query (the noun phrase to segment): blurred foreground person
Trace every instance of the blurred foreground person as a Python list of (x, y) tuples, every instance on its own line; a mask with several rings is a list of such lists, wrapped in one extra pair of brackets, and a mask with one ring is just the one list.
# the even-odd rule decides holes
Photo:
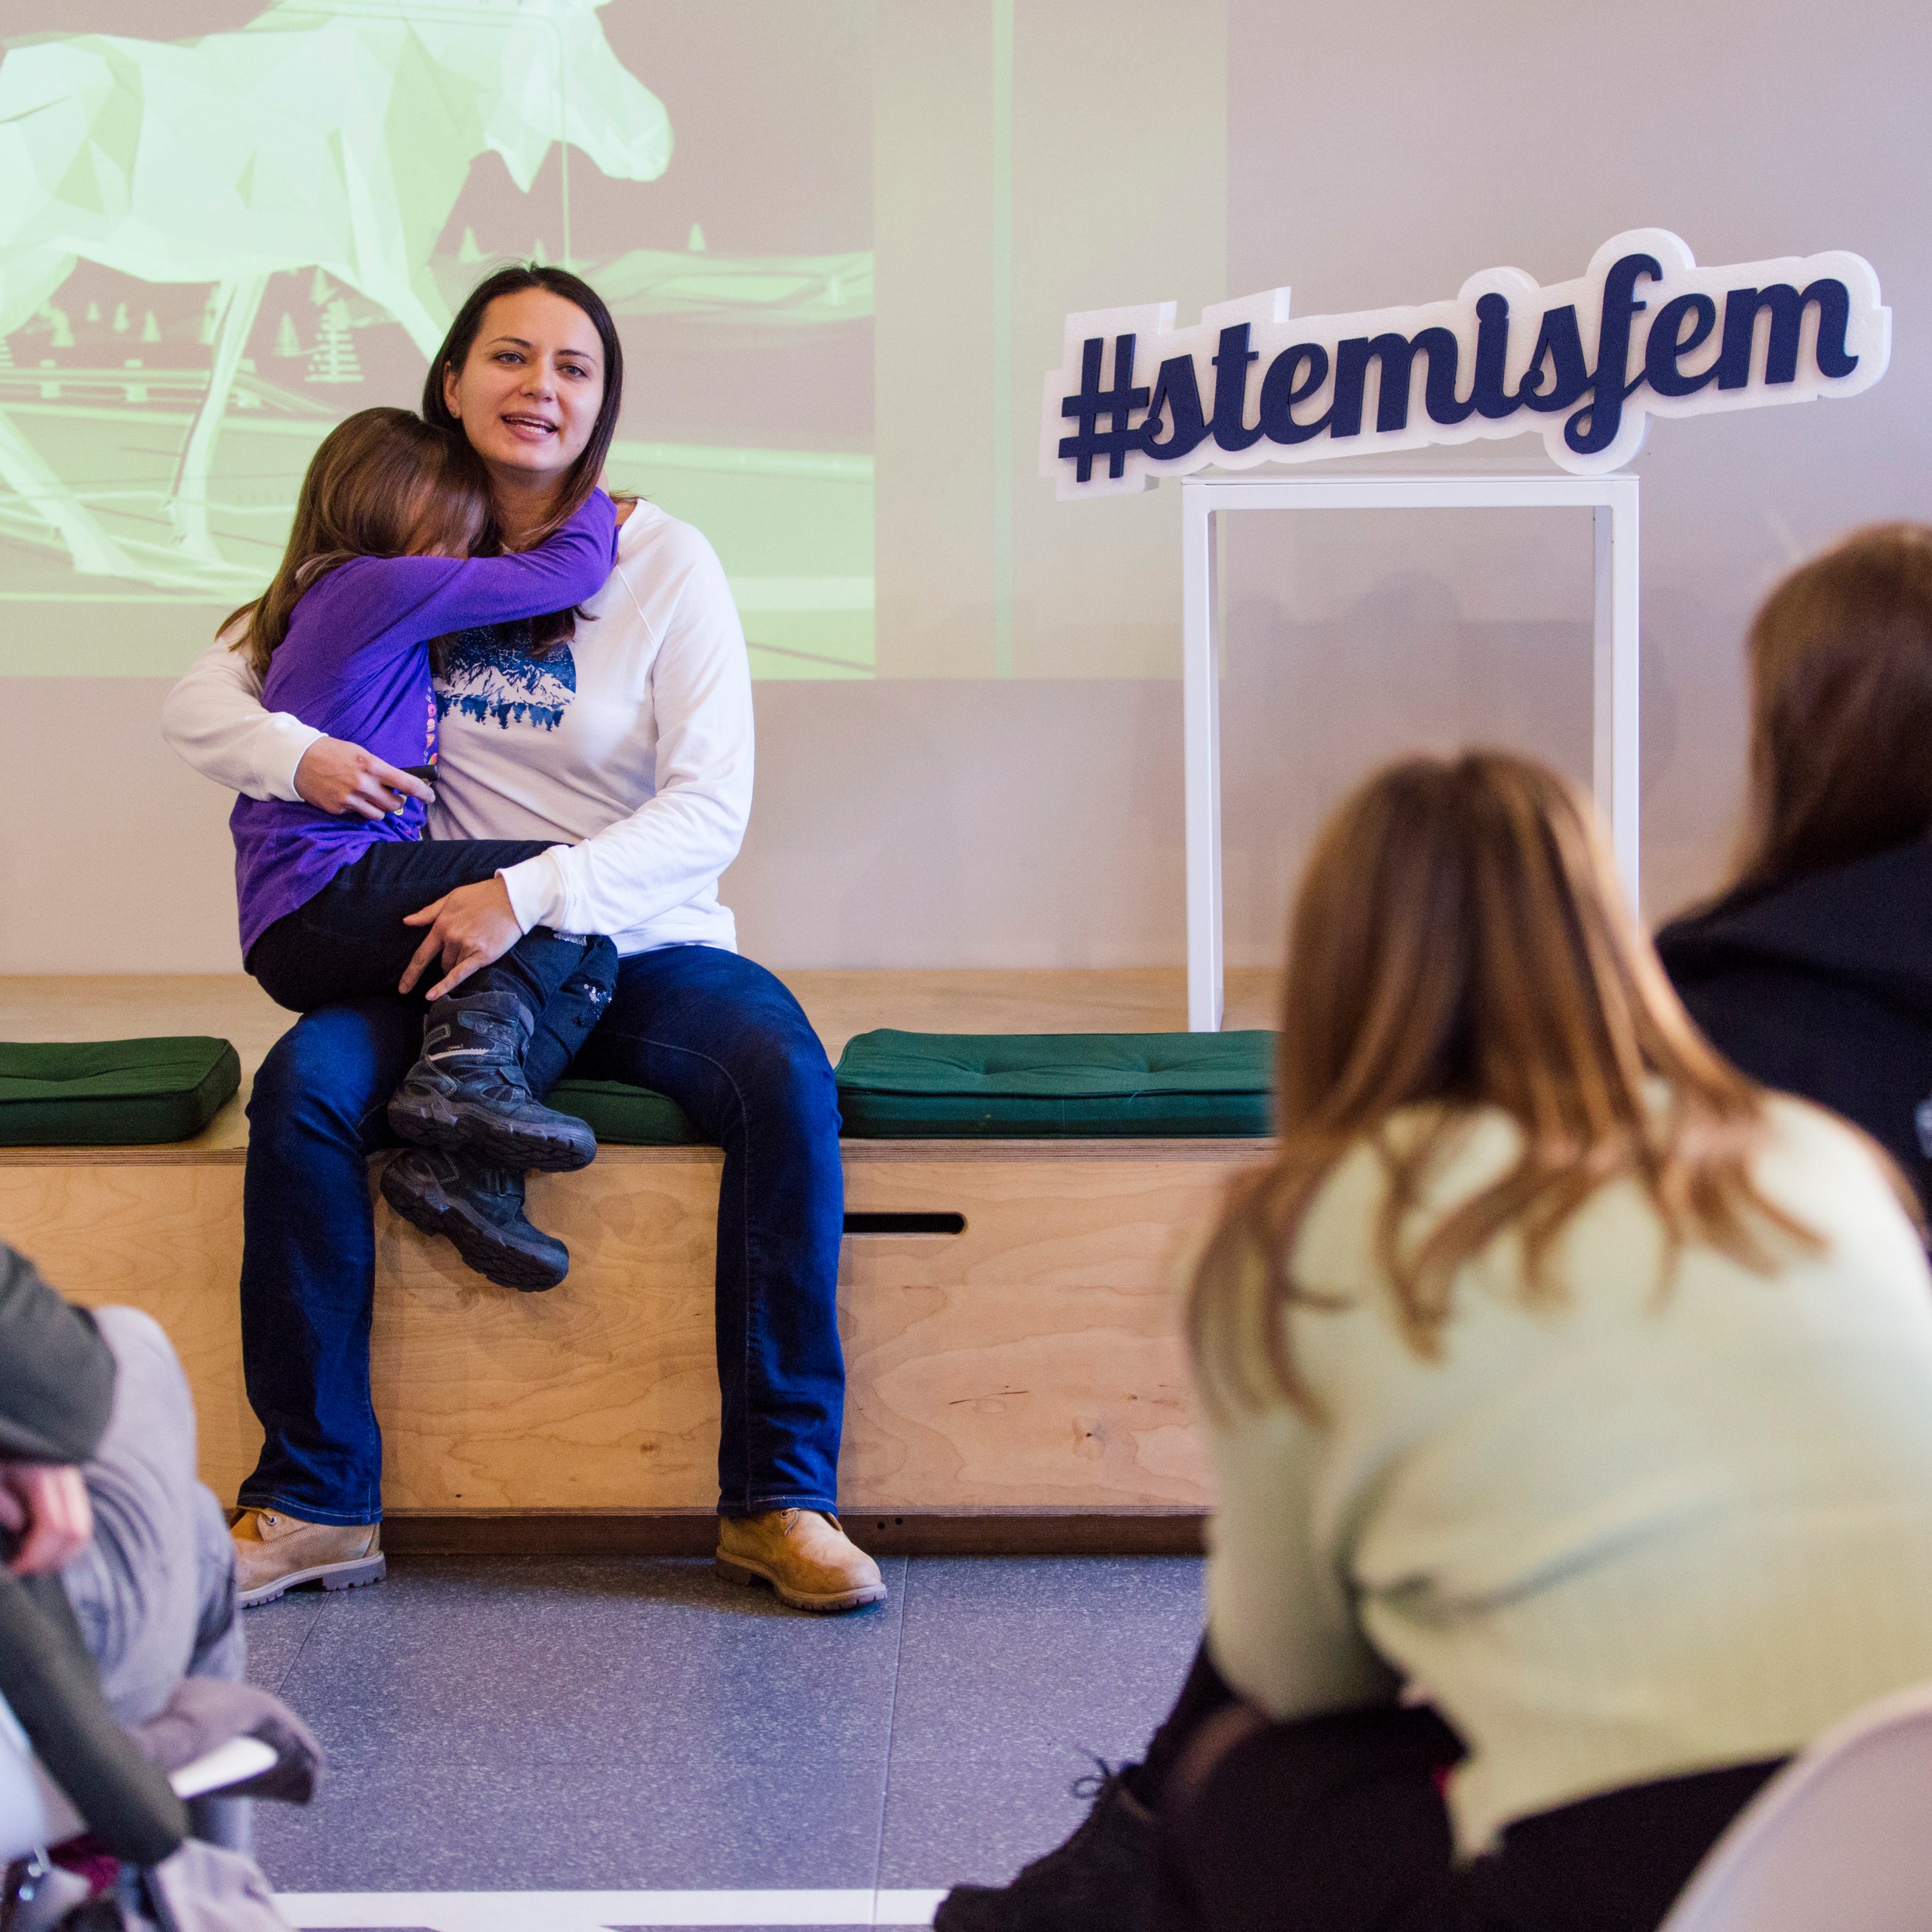
[(137, 1726), (156, 1715), (187, 1675), (238, 1683), (245, 1675), (245, 1644), (236, 1611), (234, 1559), (223, 1510), (198, 1479), (193, 1401), (171, 1343), (152, 1318), (131, 1307), (82, 1310), (54, 1293), (23, 1257), (0, 1244), (0, 1527), (12, 1543), (7, 1567), (54, 1616), (76, 1631), (99, 1672), (102, 1692), (118, 1723)]
[(1190, 1328), (1217, 1482), (1206, 1646), (1146, 1764), (1114, 1774), (1080, 1833), (1002, 1890), (958, 1887), (940, 1909), (940, 1930), (1152, 1927), (1153, 1931), (1651, 1932), (1722, 1829), (1790, 1752), (1850, 1710), (1932, 1669), (1932, 1283), (1903, 1185), (1863, 1135), (1810, 1106), (1763, 1093), (1703, 1043), (1632, 922), (1589, 805), (1553, 774), (1515, 758), (1481, 755), (1392, 767), (1341, 808), (1315, 851), (1297, 906), (1281, 1036), (1277, 1152), (1232, 1195), (1197, 1271)]
[(1932, 1207), (1932, 528), (1895, 524), (1863, 530), (1786, 577), (1756, 614), (1748, 644), (1752, 696), (1750, 822), (1737, 882), (1715, 903), (1660, 933), (1657, 949), (1683, 1001), (1714, 1044), (1754, 1079), (1814, 1099), (1853, 1119), (1881, 1142)]
[[(131, 1308), (84, 1311), (55, 1294), (24, 1258), (0, 1243), (0, 1926), (52, 1927), (78, 1912), (89, 1927), (146, 1927), (152, 1915), (184, 1932), (282, 1927), (266, 1881), (246, 1855), (249, 1801), (257, 1795), (306, 1803), (321, 1769), (315, 1741), (279, 1700), (242, 1682), (245, 1648), (237, 1614), (234, 1552), (221, 1509), (196, 1477), (195, 1408), (177, 1358), (160, 1327)], [(240, 1740), (257, 1747), (238, 1763), (232, 1747)]]
[(1398, 764), (1367, 784), (1331, 821), (1297, 903), (1280, 1041), (1278, 1152), (1232, 1198), (1198, 1269), (1191, 1309), (1193, 1346), (1220, 1495), (1210, 1568), (1208, 1651), (1238, 1697), (1188, 1745), (1162, 1800), (1153, 1923), (1160, 1928), (1651, 1932), (1724, 1826), (1789, 1753), (1864, 1702), (1932, 1674), (1932, 1291), (1918, 1233), (1883, 1156), (1859, 1133), (1804, 1103), (1765, 1094), (1712, 1051), (1689, 1022), (1629, 915), (1589, 806), (1556, 775), (1519, 758), (1480, 755)]

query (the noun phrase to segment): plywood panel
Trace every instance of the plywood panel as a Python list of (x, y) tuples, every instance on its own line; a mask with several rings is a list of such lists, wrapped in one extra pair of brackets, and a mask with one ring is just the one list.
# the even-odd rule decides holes
[(1157, 1143), (1131, 1152), (988, 1143), (952, 1154), (930, 1146), (906, 1158), (848, 1162), (848, 1208), (869, 1211), (957, 1211), (967, 1223), (959, 1235), (848, 1238), (841, 1272), (841, 1309), (847, 1327), (851, 1404), (841, 1484), (853, 1507), (884, 1508), (915, 1494), (923, 1507), (1204, 1507), (1207, 1481), (1181, 1345), (1179, 1268), (1183, 1248), (1211, 1214), (1229, 1176), (1253, 1157), (1251, 1148)]
[(202, 1476), (223, 1499), (230, 1498), (257, 1454), (261, 1435), (243, 1393), (237, 1289), (241, 1263), (242, 1166), (238, 1159), (187, 1163), (0, 1164), (0, 1236), (34, 1260), (46, 1279), (71, 1298), (91, 1307), (118, 1303), (140, 1307), (154, 1316), (172, 1337), (197, 1402)]
[[(841, 1262), (839, 1312), (849, 1376), (841, 1494), (853, 1510), (1202, 1509), (1208, 1494), (1179, 1337), (1176, 1260), (1232, 1174), (1256, 1156), (1251, 1143), (848, 1143), (848, 1207), (862, 1212), (957, 1212), (966, 1223), (958, 1235), (848, 1236)], [(532, 1215), (571, 1244), (574, 1268), (562, 1288), (539, 1296), (494, 1289), (379, 1206), (373, 1395), (385, 1435), (386, 1506), (426, 1512), (706, 1509), (714, 1502), (718, 1405), (713, 1356), (712, 1260), (719, 1155), (695, 1149), (610, 1149), (586, 1173), (534, 1181)], [(232, 1497), (260, 1442), (242, 1391), (238, 1312), (242, 1164), (233, 1150), (168, 1161), (148, 1155), (0, 1164), (0, 1229), (78, 1300), (130, 1302), (155, 1314), (177, 1341), (202, 1411), (203, 1472), (219, 1494)]]
[(385, 1502), (405, 1509), (709, 1507), (715, 1503), (718, 1404), (714, 1361), (712, 1279), (719, 1155), (697, 1149), (601, 1161), (581, 1174), (533, 1179), (531, 1215), (571, 1247), (571, 1273), (558, 1289), (528, 1295), (496, 1288), (464, 1269), (446, 1243), (425, 1238), (380, 1208), (374, 1397), (386, 1432)]

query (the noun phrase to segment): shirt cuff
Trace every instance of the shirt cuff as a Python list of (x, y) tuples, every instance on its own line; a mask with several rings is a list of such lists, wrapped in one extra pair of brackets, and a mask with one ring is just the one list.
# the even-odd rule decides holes
[(295, 771), (308, 749), (328, 734), (303, 722), (291, 713), (272, 713), (267, 718), (269, 729), (257, 774), (266, 797), (300, 802), (300, 795), (295, 785)]
[(497, 875), (504, 881), (515, 918), (525, 934), (540, 924), (561, 930), (567, 889), (559, 857), (570, 848), (560, 845), (515, 866), (500, 869)]

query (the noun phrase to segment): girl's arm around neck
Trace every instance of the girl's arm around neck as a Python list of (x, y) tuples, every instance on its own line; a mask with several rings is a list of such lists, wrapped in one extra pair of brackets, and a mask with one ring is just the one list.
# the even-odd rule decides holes
[(595, 595), (615, 563), (617, 523), (611, 498), (600, 488), (552, 536), (534, 550), (495, 557), (460, 558), (423, 556), (355, 558), (326, 576), (297, 603), (289, 632), (276, 657), (293, 649), (312, 664), (318, 657), (340, 662), (374, 645), (396, 654), (448, 633), (566, 610)]

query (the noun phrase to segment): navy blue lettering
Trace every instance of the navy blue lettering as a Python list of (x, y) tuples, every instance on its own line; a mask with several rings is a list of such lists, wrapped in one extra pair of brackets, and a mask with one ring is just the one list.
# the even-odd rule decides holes
[(1249, 349), (1250, 325), (1244, 323), (1221, 331), (1217, 352), (1211, 361), (1216, 375), (1212, 427), (1215, 443), (1222, 449), (1232, 452), (1250, 447), (1261, 437), (1260, 427), (1247, 426), (1244, 421), (1248, 365), (1259, 360), (1258, 352)]
[[(1148, 404), (1149, 389), (1134, 386), (1132, 380), (1136, 355), (1136, 335), (1129, 332), (1115, 337), (1113, 388), (1104, 390), (1100, 382), (1104, 337), (1088, 338), (1083, 346), (1081, 392), (1063, 398), (1062, 416), (1075, 420), (1076, 433), (1059, 441), (1058, 454), (1076, 459), (1076, 481), (1091, 481), (1094, 459), (1103, 455), (1108, 458), (1109, 477), (1123, 476), (1126, 454), (1135, 446), (1138, 433), (1129, 426), (1132, 411)], [(1110, 426), (1103, 432), (1099, 426), (1101, 416), (1110, 417)]]
[[(1716, 303), (1708, 295), (1694, 292), (1675, 297), (1657, 310), (1647, 339), (1644, 361), (1645, 380), (1660, 396), (1678, 397), (1692, 395), (1715, 380), (1716, 365), (1697, 374), (1686, 374), (1680, 366), (1683, 358), (1700, 347), (1711, 335), (1717, 323)], [(1683, 326), (1690, 321), (1688, 334)]]
[[(1148, 411), (1140, 427), (1140, 448), (1158, 461), (1174, 461), (1190, 454), (1208, 435), (1192, 356), (1185, 355), (1166, 359), (1160, 365)], [(1171, 414), (1171, 431), (1164, 441), (1158, 435), (1162, 423)]]
[(1661, 279), (1663, 268), (1654, 256), (1632, 254), (1613, 263), (1604, 280), (1597, 364), (1592, 378), (1592, 401), (1571, 417), (1564, 427), (1564, 443), (1577, 454), (1591, 454), (1605, 450), (1614, 441), (1620, 429), (1632, 317), (1647, 306), (1633, 294), (1639, 278)]
[(1730, 291), (1725, 298), (1723, 334), (1717, 370), (1719, 389), (1745, 388), (1751, 379), (1756, 315), (1762, 309), (1770, 310), (1770, 319), (1764, 379), (1767, 385), (1787, 384), (1795, 381), (1804, 309), (1814, 301), (1819, 307), (1815, 360), (1820, 374), (1829, 378), (1848, 375), (1857, 368), (1858, 358), (1847, 352), (1845, 344), (1850, 315), (1849, 292), (1841, 281), (1826, 277), (1812, 282), (1801, 293), (1789, 284)]
[(1425, 401), (1430, 420), (1446, 424), (1463, 421), (1474, 411), (1474, 400), (1458, 401), (1455, 392), (1459, 349), (1454, 334), (1440, 327), (1422, 330), (1413, 340), (1392, 331), (1376, 337), (1349, 338), (1337, 345), (1332, 435), (1339, 439), (1361, 433), (1367, 366), (1372, 359), (1380, 361), (1376, 428), (1378, 433), (1401, 431), (1407, 426), (1414, 359), (1419, 352), (1429, 358)]
[[(1574, 304), (1545, 312), (1534, 353), (1515, 401), (1539, 413), (1555, 414), (1567, 411), (1588, 390), (1590, 378), (1582, 346), (1577, 316)], [(1546, 361), (1549, 364), (1549, 386), (1543, 386)]]
[[(1466, 420), (1476, 408), (1473, 389), (1469, 399), (1459, 399), (1456, 393), (1460, 347), (1456, 337), (1447, 329), (1434, 326), (1419, 332), (1412, 341), (1413, 351), (1426, 355), (1429, 360), (1424, 395), (1426, 411), (1430, 420), (1440, 424), (1454, 424)], [(1383, 400), (1388, 394), (1386, 383), (1378, 403), (1378, 426), (1383, 411)], [(1406, 392), (1401, 399), (1406, 417)]]
[(1296, 344), (1274, 357), (1264, 377), (1260, 394), (1260, 413), (1262, 430), (1272, 441), (1289, 445), (1312, 439), (1328, 427), (1333, 409), (1307, 423), (1295, 420), (1294, 407), (1313, 396), (1327, 380), (1331, 361), (1327, 349), (1319, 343)]
[(1476, 306), (1478, 326), (1475, 352), (1472, 395), (1475, 408), (1486, 420), (1501, 420), (1515, 413), (1521, 406), (1521, 398), (1504, 388), (1509, 328), (1509, 309), (1507, 299), (1494, 291), (1479, 297)]

